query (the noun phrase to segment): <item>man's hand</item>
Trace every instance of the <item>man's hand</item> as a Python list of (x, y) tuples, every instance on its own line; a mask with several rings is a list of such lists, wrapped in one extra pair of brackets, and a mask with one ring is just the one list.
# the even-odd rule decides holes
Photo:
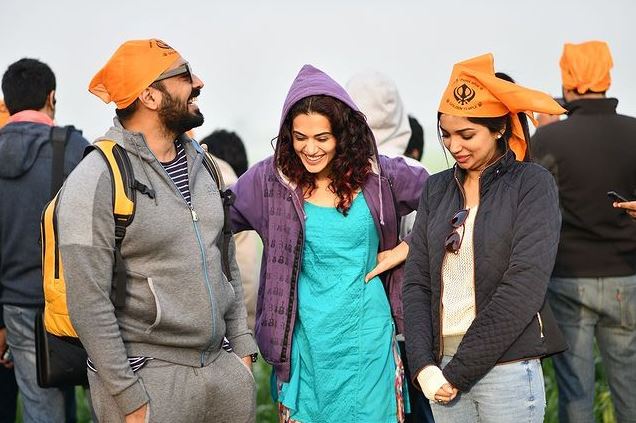
[(636, 219), (636, 201), (631, 201), (627, 202), (614, 202), (612, 207), (624, 209), (628, 215), (634, 219)]
[(246, 368), (251, 372), (252, 370), (252, 361), (251, 356), (247, 355), (249, 356), (243, 357), (241, 359)]
[(145, 423), (146, 419), (146, 414), (148, 410), (148, 405), (147, 403), (142, 406), (133, 412), (125, 416), (125, 423)]
[(8, 348), (7, 344), (6, 343), (6, 328), (1, 328), (0, 331), (0, 364), (7, 368), (12, 368), (14, 363), (10, 360), (4, 360), (3, 358)]
[(392, 249), (383, 251), (378, 254), (377, 259), (378, 262), (375, 268), (371, 270), (371, 272), (366, 275), (365, 282), (369, 282), (374, 277), (386, 271), (391, 269), (405, 261), (408, 254), (409, 248), (408, 244), (403, 241)]

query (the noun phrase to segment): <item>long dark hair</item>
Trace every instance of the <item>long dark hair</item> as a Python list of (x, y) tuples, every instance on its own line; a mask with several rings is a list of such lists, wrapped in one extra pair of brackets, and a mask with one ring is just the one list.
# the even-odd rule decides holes
[(337, 209), (346, 216), (351, 206), (354, 195), (363, 185), (371, 170), (370, 160), (374, 153), (374, 138), (363, 114), (354, 110), (338, 99), (324, 95), (317, 95), (304, 98), (293, 105), (286, 117), (278, 134), (275, 160), (276, 164), (288, 178), (302, 188), (305, 197), (310, 196), (316, 188), (315, 175), (307, 171), (293, 148), (292, 125), (294, 118), (301, 114), (320, 114), (328, 119), (332, 128), (332, 133), (336, 140), (336, 153), (330, 165), (330, 182), (329, 187), (338, 197)]
[[(506, 115), (495, 117), (465, 117), (471, 122), (485, 127), (492, 133), (500, 133), (503, 131), (502, 137), (497, 140), (497, 149), (502, 155), (508, 148), (508, 142), (512, 134), (512, 129), (511, 114), (506, 114)], [(519, 119), (523, 130), (525, 141), (527, 145), (526, 153), (523, 160), (527, 162), (531, 161), (530, 137), (527, 117), (525, 113), (516, 113)], [(440, 127), (440, 121), (441, 113), (438, 112), (437, 120), (438, 138), (443, 145)]]

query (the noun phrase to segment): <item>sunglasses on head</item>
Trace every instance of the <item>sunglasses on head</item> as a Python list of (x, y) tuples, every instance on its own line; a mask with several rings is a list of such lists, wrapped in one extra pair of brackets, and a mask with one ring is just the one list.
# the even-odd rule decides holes
[(188, 74), (191, 81), (192, 79), (192, 72), (189, 64), (190, 63), (186, 62), (176, 68), (166, 71), (161, 74), (156, 78), (154, 82), (156, 82), (184, 74)]
[[(456, 254), (458, 254), (458, 252), (464, 237), (465, 227), (464, 225), (467, 219), (469, 213), (469, 209), (462, 209), (457, 212), (450, 221), (450, 223), (453, 228), (452, 232), (447, 236), (445, 243), (445, 247), (446, 251)], [(459, 227), (462, 227), (462, 234), (460, 237), (458, 230)]]

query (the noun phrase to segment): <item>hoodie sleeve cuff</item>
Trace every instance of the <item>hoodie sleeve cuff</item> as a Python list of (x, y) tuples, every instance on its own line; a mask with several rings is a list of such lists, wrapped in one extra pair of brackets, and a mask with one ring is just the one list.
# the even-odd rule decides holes
[(245, 334), (229, 339), (230, 344), (236, 355), (240, 357), (245, 357), (258, 352), (258, 349), (254, 340), (250, 332)]
[(418, 374), (417, 379), (424, 394), (426, 398), (430, 400), (434, 400), (437, 392), (444, 384), (448, 383), (443, 375), (442, 371), (439, 367), (432, 365), (426, 367)]
[(120, 409), (123, 413), (125, 415), (129, 414), (143, 406), (145, 404), (149, 402), (149, 398), (141, 381), (137, 380), (135, 383), (118, 394), (113, 396), (114, 399)]

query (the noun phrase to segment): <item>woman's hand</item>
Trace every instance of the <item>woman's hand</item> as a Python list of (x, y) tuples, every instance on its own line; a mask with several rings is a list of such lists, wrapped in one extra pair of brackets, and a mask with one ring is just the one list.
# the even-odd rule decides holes
[(621, 208), (625, 210), (628, 215), (634, 219), (636, 219), (636, 201), (630, 201), (628, 202), (615, 202), (613, 203), (613, 207), (617, 208)]
[(458, 394), (458, 390), (449, 383), (446, 383), (439, 388), (435, 395), (434, 399), (437, 403), (441, 404), (445, 404), (453, 400)]
[(408, 244), (403, 241), (392, 249), (380, 252), (377, 257), (377, 264), (365, 278), (365, 282), (369, 282), (374, 277), (386, 271), (391, 269), (405, 261), (408, 254), (409, 248)]

